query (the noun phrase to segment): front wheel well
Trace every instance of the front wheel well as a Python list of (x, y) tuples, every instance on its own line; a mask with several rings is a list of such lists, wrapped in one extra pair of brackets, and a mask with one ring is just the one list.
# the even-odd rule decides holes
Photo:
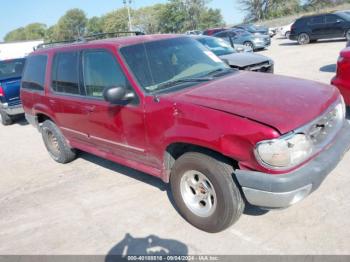
[(233, 159), (226, 156), (217, 151), (204, 147), (192, 144), (184, 143), (174, 143), (169, 145), (166, 149), (164, 153), (164, 160), (165, 176), (164, 180), (165, 182), (169, 182), (171, 170), (176, 160), (184, 154), (190, 152), (196, 152), (205, 154), (210, 156), (218, 160), (226, 163), (230, 165), (235, 169), (239, 168), (238, 167), (238, 162)]
[(49, 120), (53, 122), (53, 120), (48, 116), (44, 114), (40, 113), (38, 114), (36, 114), (37, 122), (38, 124), (42, 124), (44, 121)]

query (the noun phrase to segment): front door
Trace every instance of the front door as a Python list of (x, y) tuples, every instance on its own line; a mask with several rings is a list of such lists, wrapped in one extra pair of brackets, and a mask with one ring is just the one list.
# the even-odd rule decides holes
[(144, 114), (143, 108), (137, 99), (126, 105), (113, 105), (107, 102), (103, 98), (103, 91), (107, 88), (116, 87), (118, 86), (133, 90), (132, 89), (115, 56), (111, 51), (103, 49), (90, 49), (82, 52), (82, 70), (83, 82), (86, 94), (85, 101), (85, 107), (89, 107), (88, 126), (88, 134), (90, 142), (99, 150), (105, 152), (124, 158), (147, 163), (145, 135)]

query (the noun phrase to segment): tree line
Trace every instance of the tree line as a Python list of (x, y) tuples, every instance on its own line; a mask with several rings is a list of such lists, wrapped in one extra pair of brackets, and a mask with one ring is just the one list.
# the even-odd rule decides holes
[[(142, 31), (149, 34), (156, 33), (182, 33), (188, 30), (202, 29), (224, 25), (223, 18), (219, 9), (208, 8), (209, 0), (169, 0), (163, 4), (157, 4), (137, 9), (131, 9), (132, 24), (134, 30)], [(41, 23), (33, 23), (9, 32), (4, 38), (5, 42), (27, 40), (32, 40), (45, 39), (45, 41), (60, 41), (76, 39), (85, 35), (108, 32), (128, 31), (128, 17), (127, 8), (123, 7), (110, 12), (100, 17), (96, 16), (88, 19), (84, 11), (78, 8), (69, 10), (60, 18), (56, 24), (50, 27)]]
[(339, 5), (345, 3), (350, 3), (350, 0), (238, 0), (242, 8), (246, 13), (245, 21), (247, 22), (263, 20), (271, 19), (285, 16), (297, 13), (304, 12), (316, 11), (324, 7), (333, 6)]

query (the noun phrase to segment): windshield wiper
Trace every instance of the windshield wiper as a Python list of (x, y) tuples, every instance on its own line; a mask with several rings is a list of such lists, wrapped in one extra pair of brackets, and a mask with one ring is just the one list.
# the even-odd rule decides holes
[(205, 76), (218, 77), (232, 72), (237, 71), (237, 69), (231, 68), (218, 68), (220, 69), (216, 69), (209, 72), (205, 74)]
[(202, 77), (200, 78), (186, 78), (170, 81), (163, 83), (158, 85), (156, 89), (153, 90), (155, 91), (159, 91), (159, 90), (167, 88), (176, 86), (177, 85), (185, 83), (198, 82), (204, 82), (212, 80), (212, 78), (208, 77)]

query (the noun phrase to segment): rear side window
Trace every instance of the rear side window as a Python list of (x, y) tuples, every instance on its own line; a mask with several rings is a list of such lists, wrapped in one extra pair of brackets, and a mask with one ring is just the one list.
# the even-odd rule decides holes
[(22, 88), (33, 90), (37, 90), (41, 91), (44, 90), (45, 77), (46, 73), (47, 57), (46, 55), (35, 55), (27, 58), (25, 68), (23, 73), (22, 82)]
[(83, 53), (83, 69), (84, 83), (86, 91), (87, 96), (102, 98), (104, 89), (112, 87), (122, 87), (129, 88), (129, 85), (125, 76), (117, 61), (113, 55), (107, 51), (99, 50), (89, 51)]
[(314, 17), (310, 18), (309, 23), (309, 24), (313, 25), (326, 23), (325, 22), (324, 16), (316, 16), (318, 17)]
[(0, 80), (6, 79), (9, 78), (16, 78), (21, 77), (25, 61), (25, 59), (13, 59), (15, 60), (10, 60), (0, 61)]
[(54, 58), (52, 70), (52, 89), (56, 92), (70, 94), (80, 94), (79, 85), (79, 74), (78, 65), (79, 57), (78, 52), (74, 51), (75, 52), (67, 52), (57, 53)]
[(227, 37), (228, 36), (228, 32), (221, 32), (214, 35), (217, 37)]

